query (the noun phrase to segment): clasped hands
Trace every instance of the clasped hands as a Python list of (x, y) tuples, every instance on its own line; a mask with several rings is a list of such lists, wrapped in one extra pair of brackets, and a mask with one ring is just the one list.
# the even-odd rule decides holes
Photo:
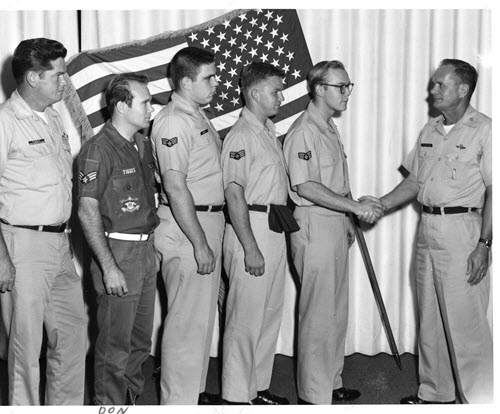
[(358, 199), (358, 210), (356, 213), (358, 219), (366, 222), (372, 224), (378, 221), (384, 214), (387, 208), (381, 201), (380, 199), (372, 196), (364, 196)]

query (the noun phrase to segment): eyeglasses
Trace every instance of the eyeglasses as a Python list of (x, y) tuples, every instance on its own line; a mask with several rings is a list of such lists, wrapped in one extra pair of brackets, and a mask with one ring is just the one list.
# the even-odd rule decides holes
[(342, 84), (338, 85), (325, 83), (320, 84), (322, 85), (335, 87), (340, 89), (340, 93), (344, 95), (346, 92), (346, 91), (350, 93), (352, 91), (354, 84), (355, 83)]

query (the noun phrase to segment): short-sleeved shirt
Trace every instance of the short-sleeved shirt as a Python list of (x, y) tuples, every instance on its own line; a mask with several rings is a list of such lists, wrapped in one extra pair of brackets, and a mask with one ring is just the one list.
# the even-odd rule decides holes
[(160, 222), (156, 214), (155, 195), (156, 190), (155, 171), (155, 164), (152, 152), (151, 141), (137, 132), (131, 142), (124, 138), (109, 121), (108, 121), (99, 133), (83, 145), (78, 158), (78, 197), (90, 197), (99, 201), (99, 209), (102, 219), (104, 230), (108, 232), (118, 232), (132, 234), (151, 233)]
[[(224, 201), (222, 174), (220, 155), (222, 143), (217, 132), (201, 108), (195, 108), (185, 99), (174, 92), (171, 100), (160, 112), (156, 117), (153, 124), (152, 139), (156, 158), (162, 178), (166, 172), (171, 170), (180, 172), (186, 175), (186, 183), (196, 205), (222, 205)], [(161, 194), (161, 203), (169, 203), (162, 187)]]
[(337, 128), (332, 118), (326, 121), (311, 100), (307, 108), (291, 126), (285, 139), (284, 146), (284, 154), (289, 173), (291, 186), (290, 197), (297, 206), (310, 206), (315, 205), (308, 200), (299, 196), (295, 189), (297, 185), (311, 181), (319, 183), (337, 194), (344, 196), (349, 193), (350, 188), (347, 163), (343, 145)]
[(265, 126), (245, 107), (242, 111), (240, 117), (231, 129), (224, 141), (222, 153), (222, 161), (224, 188), (233, 182), (241, 186), (244, 190), (245, 198), (248, 204), (256, 204), (265, 205), (274, 204), (285, 205), (288, 193), (288, 181), (281, 143), (276, 137), (274, 124), (268, 119)]
[(419, 190), (417, 200), (422, 204), (427, 206), (450, 207), (457, 206), (481, 208), (484, 203), (485, 188), (492, 184), (492, 148), (491, 144), (492, 128), (492, 122), (490, 118), (469, 106), (466, 112), (447, 134), (443, 128), (444, 117), (440, 116), (429, 121), (422, 130), (414, 148), (402, 164), (410, 173), (410, 178), (418, 184)]
[(44, 111), (46, 122), (32, 110), (16, 90), (7, 101), (0, 106), (0, 218), (14, 225), (60, 225), (70, 218), (72, 203), (72, 156), (68, 137), (58, 114), (50, 105)]

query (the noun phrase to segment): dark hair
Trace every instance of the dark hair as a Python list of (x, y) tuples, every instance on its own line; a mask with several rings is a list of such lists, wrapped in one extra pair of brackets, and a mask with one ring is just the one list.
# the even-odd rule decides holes
[(476, 87), (478, 76), (476, 69), (468, 63), (464, 61), (456, 59), (444, 59), (440, 65), (443, 66), (448, 65), (454, 67), (454, 73), (460, 80), (460, 82), (469, 85), (469, 89), (468, 98), (470, 99)]
[(210, 52), (196, 47), (187, 47), (178, 51), (174, 56), (168, 66), (167, 72), (167, 76), (172, 80), (175, 90), (179, 89), (181, 80), (185, 77), (187, 77), (194, 81), (199, 74), (201, 66), (212, 64), (215, 59), (214, 55)]
[(271, 77), (277, 76), (281, 78), (285, 78), (285, 73), (283, 70), (268, 63), (260, 62), (253, 62), (243, 67), (240, 77), (242, 90), (245, 94), (254, 85)]
[(105, 98), (108, 112), (110, 116), (112, 116), (118, 102), (125, 102), (130, 108), (133, 100), (133, 96), (130, 90), (130, 82), (136, 82), (146, 85), (149, 81), (147, 76), (134, 73), (124, 73), (118, 75), (111, 80), (108, 84), (105, 91)]
[(59, 42), (55, 40), (43, 38), (26, 39), (18, 44), (14, 52), (12, 62), (12, 72), (16, 82), (19, 86), (23, 81), (26, 73), (31, 70), (38, 72), (42, 72), (53, 68), (51, 62), (59, 58), (65, 58), (67, 54), (66, 48)]
[(341, 62), (336, 60), (330, 61), (322, 61), (313, 66), (309, 72), (307, 76), (307, 84), (310, 92), (313, 97), (316, 96), (315, 86), (318, 84), (324, 83), (328, 80), (326, 79), (328, 70), (332, 69), (333, 70), (340, 69), (345, 71), (345, 67)]

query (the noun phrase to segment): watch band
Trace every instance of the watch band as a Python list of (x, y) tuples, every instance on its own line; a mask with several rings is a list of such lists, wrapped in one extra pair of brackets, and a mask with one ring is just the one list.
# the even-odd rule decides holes
[(479, 238), (479, 242), (485, 244), (487, 248), (491, 248), (492, 244), (492, 240), (487, 239), (483, 238)]

